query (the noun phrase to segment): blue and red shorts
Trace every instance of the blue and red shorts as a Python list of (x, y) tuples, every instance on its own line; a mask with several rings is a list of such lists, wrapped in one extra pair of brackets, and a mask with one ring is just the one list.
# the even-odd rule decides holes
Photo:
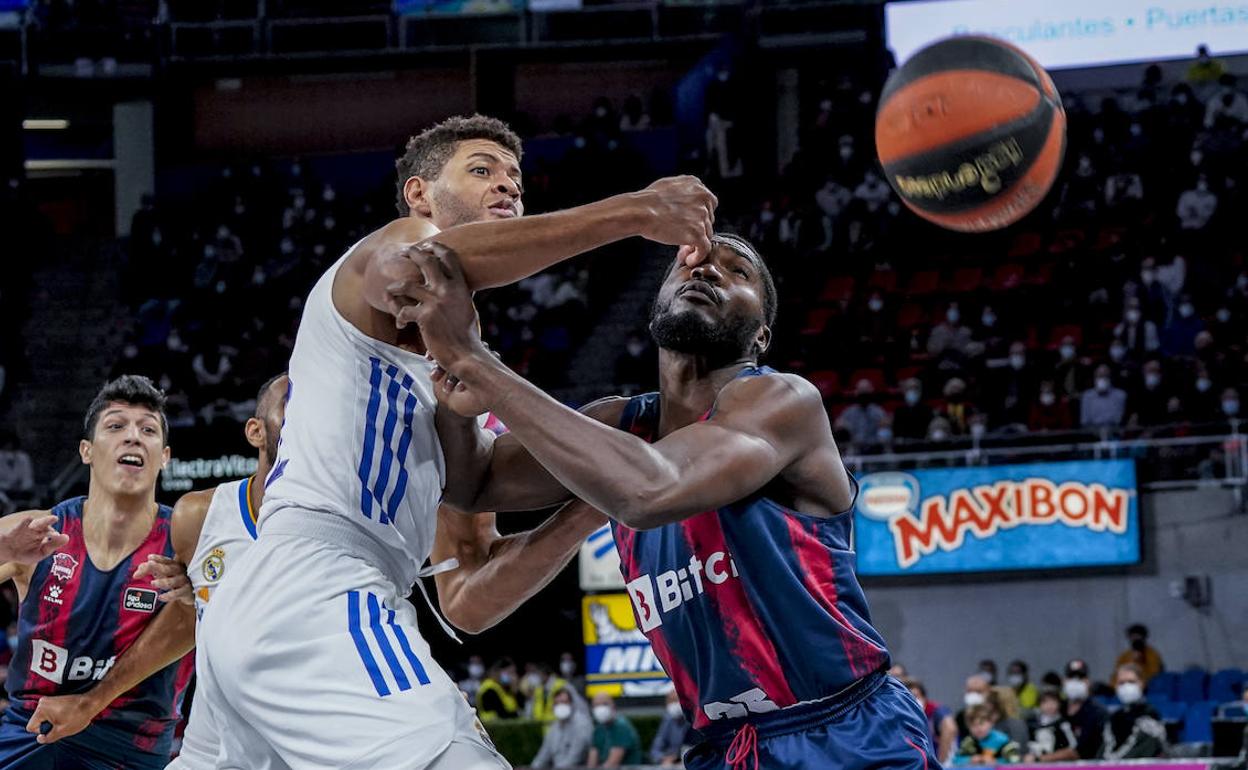
[(0, 770), (162, 770), (168, 764), (172, 751), (171, 738), (160, 741), (155, 751), (150, 752), (137, 749), (132, 736), (114, 728), (94, 723), (77, 734), (46, 745), (37, 744), (36, 735), (25, 730), (31, 713), (11, 707), (0, 718)]
[(899, 770), (942, 770), (931, 741), (926, 715), (904, 685), (882, 672), (868, 676), (835, 698), (764, 714), (737, 728), (703, 732), (705, 739), (684, 756), (686, 770), (860, 770), (884, 768)]

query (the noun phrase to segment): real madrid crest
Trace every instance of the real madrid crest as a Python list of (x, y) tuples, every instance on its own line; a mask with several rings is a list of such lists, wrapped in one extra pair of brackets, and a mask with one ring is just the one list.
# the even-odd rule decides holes
[(224, 571), (224, 559), (225, 551), (220, 548), (214, 548), (204, 560), (202, 570), (205, 580), (212, 583), (218, 582), (222, 578)]

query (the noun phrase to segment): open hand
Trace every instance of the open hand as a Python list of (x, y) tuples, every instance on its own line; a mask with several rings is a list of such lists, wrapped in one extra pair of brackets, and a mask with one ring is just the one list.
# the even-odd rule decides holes
[(11, 562), (32, 565), (51, 555), (69, 543), (69, 537), (57, 531), (54, 527), (58, 517), (52, 514), (32, 517), (0, 534), (0, 562)]
[(690, 246), (689, 252), (681, 251), (688, 265), (693, 266), (703, 261), (710, 254), (717, 197), (706, 188), (700, 180), (692, 176), (677, 176), (658, 180), (640, 192), (649, 213), (640, 234), (649, 240), (668, 245)]
[(190, 606), (195, 606), (193, 588), (187, 572), (186, 565), (179, 561), (157, 554), (149, 554), (147, 560), (140, 564), (134, 574), (135, 579), (152, 576), (152, 585), (161, 591), (157, 598), (162, 602), (171, 603), (177, 602)]

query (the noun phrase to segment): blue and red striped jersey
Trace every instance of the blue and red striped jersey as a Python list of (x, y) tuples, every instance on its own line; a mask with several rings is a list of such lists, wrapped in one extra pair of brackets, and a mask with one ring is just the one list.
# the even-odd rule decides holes
[[(735, 503), (651, 530), (640, 531), (612, 522), (623, 573), (639, 626), (676, 687), (687, 716), (695, 728), (743, 720), (751, 716), (829, 697), (889, 664), (889, 655), (881, 635), (872, 627), (866, 599), (855, 573), (855, 555), (851, 548), (852, 515), (847, 512), (828, 518), (811, 516), (787, 508), (759, 493)], [(631, 398), (623, 414), (620, 427), (648, 440), (655, 440), (659, 423), (659, 395), (652, 393)], [(767, 367), (749, 367), (740, 376), (760, 376), (775, 372)]]
[[(149, 536), (132, 554), (109, 571), (98, 570), (89, 557), (83, 533), (83, 496), (62, 502), (51, 510), (58, 517), (57, 529), (69, 537), (69, 544), (36, 565), (19, 610), (19, 642), (9, 669), (7, 688), (13, 708), (31, 713), (42, 696), (76, 694), (91, 690), (162, 609), (150, 580), (134, 580), (133, 572), (151, 553), (174, 557), (170, 534), (171, 508), (161, 505)], [(118, 698), (92, 721), (134, 734), (134, 748), (147, 752), (171, 735), (179, 718), (180, 698), (191, 668), (173, 663)]]

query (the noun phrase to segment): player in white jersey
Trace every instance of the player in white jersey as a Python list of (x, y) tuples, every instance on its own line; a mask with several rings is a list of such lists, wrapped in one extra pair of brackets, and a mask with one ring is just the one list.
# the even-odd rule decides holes
[(641, 191), (550, 215), (522, 218), (518, 139), (499, 121), (478, 117), (452, 119), (414, 138), (399, 163), (402, 217), (360, 241), (322, 276), (307, 299), (290, 366), (290, 396), (275, 466), (268, 476), (257, 541), (221, 584), (201, 619), (198, 697), (209, 699), (222, 724), (218, 768), (429, 768), (461, 770), (504, 767), (451, 680), (431, 658), (406, 597), (431, 551), (446, 474), (435, 425), (436, 402), (430, 377), (432, 368), (415, 329), (405, 328), (414, 286), (424, 281), (411, 255), (443, 244), (457, 252), (469, 285), (475, 289), (510, 283), (578, 253), (637, 234), (668, 245), (694, 243), (693, 263), (709, 252), (715, 197), (690, 177), (662, 180)]
[[(259, 451), (255, 475), (181, 496), (171, 516), (171, 538), (179, 561), (154, 555), (136, 571), (136, 576), (153, 575), (162, 601), (180, 601), (195, 605), (199, 616), (222, 577), (256, 539), (256, 517), (263, 497), (263, 481), (276, 457), (276, 442), (284, 416), (288, 379), (284, 373), (270, 379), (259, 389), (255, 414), (244, 426), (246, 441)], [(184, 655), (194, 641), (194, 626), (162, 622), (163, 612), (120, 657), (97, 686), (84, 694), (43, 699), (38, 716), (54, 725), (46, 738), (49, 743), (80, 732), (111, 700)], [(169, 767), (181, 770), (208, 770), (215, 767), (220, 735), (209, 705), (195, 699), (179, 755)]]

